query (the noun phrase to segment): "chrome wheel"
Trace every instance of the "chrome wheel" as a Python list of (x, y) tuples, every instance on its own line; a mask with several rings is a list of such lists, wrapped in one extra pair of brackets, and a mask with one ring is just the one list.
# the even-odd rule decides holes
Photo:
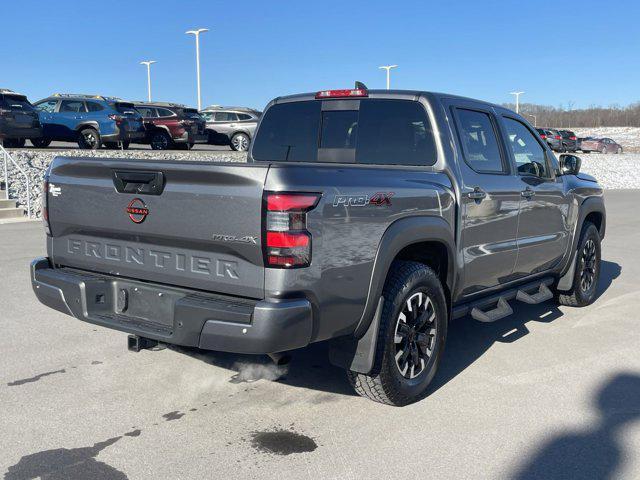
[(583, 292), (588, 292), (593, 287), (597, 271), (597, 258), (595, 242), (590, 238), (585, 244), (582, 253), (582, 263), (583, 267), (580, 276), (580, 287)]
[(395, 363), (401, 375), (408, 379), (413, 379), (423, 373), (433, 353), (437, 336), (436, 313), (434, 305), (430, 297), (422, 290), (410, 296), (406, 301), (397, 319), (394, 335), (395, 353)]
[(247, 136), (243, 134), (236, 134), (232, 139), (232, 145), (234, 150), (239, 151), (244, 151), (248, 150), (249, 144), (249, 140)]

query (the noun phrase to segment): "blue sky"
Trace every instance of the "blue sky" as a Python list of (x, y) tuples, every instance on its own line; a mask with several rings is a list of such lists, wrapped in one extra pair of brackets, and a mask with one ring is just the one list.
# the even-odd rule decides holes
[(351, 86), (358, 79), (372, 88), (384, 88), (385, 76), (379, 64), (399, 64), (399, 68), (392, 72), (392, 87), (450, 92), (500, 103), (510, 101), (509, 91), (524, 90), (521, 101), (558, 106), (623, 105), (640, 100), (640, 2), (622, 1), (523, 2), (493, 1), (277, 1), (208, 1), (120, 0), (88, 2), (23, 0), (13, 3), (12, 12), (2, 23), (2, 49), (0, 86), (25, 93), (34, 101), (55, 92), (98, 93), (132, 99), (146, 99), (146, 69), (137, 62), (148, 58), (159, 62), (152, 66), (153, 99), (196, 105), (194, 39), (183, 32), (200, 26), (212, 29), (202, 36), (201, 51), (203, 104), (232, 104), (262, 108), (272, 97), (293, 93)]

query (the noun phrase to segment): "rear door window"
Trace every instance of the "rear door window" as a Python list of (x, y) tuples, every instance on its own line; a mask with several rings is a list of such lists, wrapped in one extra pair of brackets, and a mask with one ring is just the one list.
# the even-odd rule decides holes
[(98, 112), (103, 110), (104, 109), (103, 106), (96, 102), (86, 102), (87, 107), (89, 112)]
[(389, 165), (434, 165), (436, 158), (436, 152), (432, 129), (423, 106), (414, 101), (377, 99), (364, 99), (359, 101), (359, 108), (339, 110), (333, 105), (323, 111), (321, 101), (294, 102), (274, 105), (265, 113), (253, 149), (253, 159), (269, 161), (299, 161), (316, 162), (319, 157), (323, 161)]
[(230, 122), (237, 121), (237, 118), (238, 119), (236, 114), (232, 112), (216, 112), (214, 116), (214, 121), (217, 122)]
[(157, 108), (158, 116), (161, 117), (168, 117), (175, 116), (175, 113), (172, 111), (168, 109), (162, 108)]
[(84, 102), (80, 101), (64, 100), (61, 104), (59, 111), (61, 112), (65, 112), (86, 113), (86, 108)]
[(239, 113), (238, 112), (237, 116), (240, 121), (244, 121), (251, 120), (252, 118), (252, 116), (247, 114)]
[(459, 127), (459, 133), (461, 140), (465, 161), (475, 171), (481, 173), (505, 173), (505, 167), (500, 149), (494, 124), (489, 114), (485, 112), (458, 108), (456, 110)]

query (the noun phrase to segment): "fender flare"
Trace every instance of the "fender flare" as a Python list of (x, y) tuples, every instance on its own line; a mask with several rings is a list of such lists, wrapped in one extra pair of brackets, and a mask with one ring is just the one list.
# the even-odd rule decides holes
[(562, 274), (559, 280), (556, 288), (561, 291), (568, 291), (571, 287), (575, 270), (576, 254), (579, 239), (586, 217), (590, 214), (595, 212), (602, 214), (602, 221), (599, 232), (601, 239), (604, 239), (606, 231), (606, 210), (603, 197), (589, 197), (582, 202), (579, 209), (579, 213), (574, 233), (568, 262), (563, 269)]
[(78, 132), (87, 127), (91, 128), (95, 130), (99, 133), (100, 133), (99, 125), (98, 122), (94, 121), (85, 121), (76, 126), (75, 130)]
[(155, 130), (160, 130), (166, 132), (171, 138), (172, 136), (170, 130), (166, 125), (155, 125), (147, 130), (150, 132), (152, 132)]
[(338, 366), (362, 373), (369, 373), (373, 367), (377, 343), (378, 332), (383, 303), (382, 290), (392, 263), (402, 249), (416, 243), (432, 241), (442, 244), (447, 252), (447, 270), (446, 287), (453, 292), (455, 264), (454, 257), (455, 247), (454, 234), (451, 225), (441, 217), (417, 216), (400, 219), (391, 224), (384, 233), (377, 250), (366, 303), (362, 316), (353, 334), (333, 339), (329, 353), (331, 363)]

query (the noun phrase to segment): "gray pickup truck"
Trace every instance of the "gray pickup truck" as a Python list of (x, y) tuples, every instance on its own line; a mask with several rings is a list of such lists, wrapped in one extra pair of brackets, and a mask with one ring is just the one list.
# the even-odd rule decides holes
[(600, 269), (600, 243), (606, 231), (603, 191), (594, 178), (579, 172), (580, 158), (568, 154), (557, 158), (524, 119), (510, 110), (480, 101), (425, 91), (336, 90), (277, 98), (267, 106), (245, 164), (57, 157), (47, 173), (45, 211), (48, 257), (33, 260), (31, 271), (34, 292), (43, 304), (89, 323), (128, 332), (130, 348), (137, 350), (160, 342), (217, 351), (272, 355), (328, 340), (331, 362), (345, 368), (356, 392), (375, 401), (402, 406), (425, 396), (443, 354), (449, 321), (467, 315), (481, 322), (494, 322), (510, 314), (519, 302), (533, 304), (553, 299), (563, 305), (584, 306), (595, 300)]

